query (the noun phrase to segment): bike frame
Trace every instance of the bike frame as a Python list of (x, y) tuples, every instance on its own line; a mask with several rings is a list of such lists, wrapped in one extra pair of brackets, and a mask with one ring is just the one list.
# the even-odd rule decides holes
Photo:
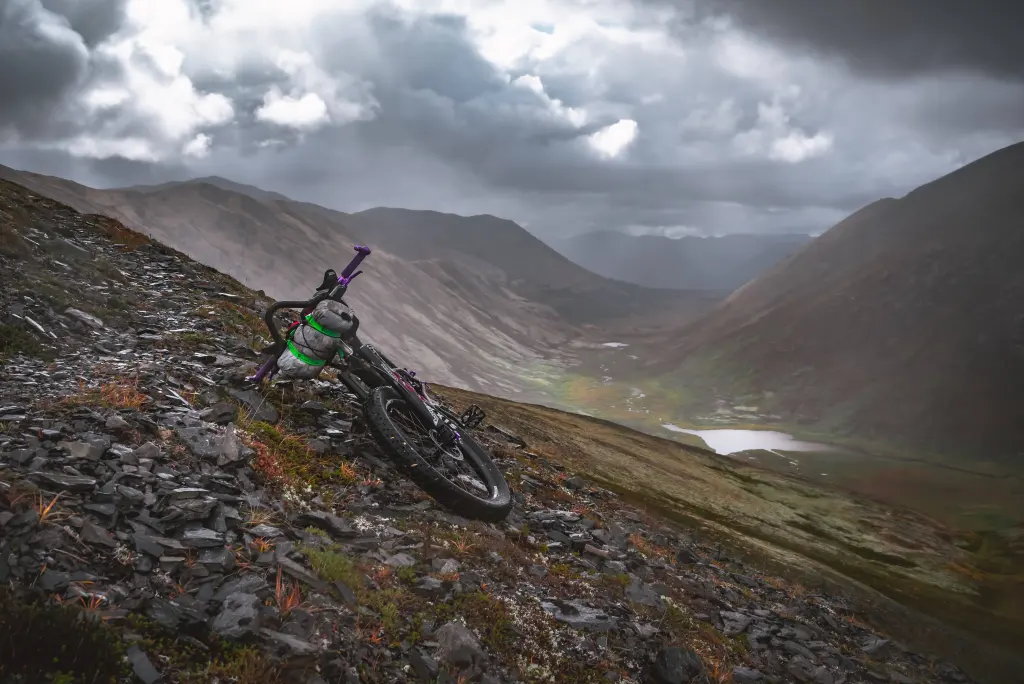
[[(446, 429), (447, 435), (457, 441), (461, 439), (457, 424), (446, 411), (426, 395), (426, 384), (415, 380), (415, 373), (398, 367), (371, 344), (362, 343), (353, 349), (343, 339), (342, 346), (344, 367), (331, 365), (340, 371), (339, 378), (346, 387), (362, 401), (368, 399), (371, 389), (385, 385), (394, 388), (418, 417), (434, 429)], [(302, 317), (309, 314), (322, 300), (331, 299), (340, 302), (350, 284), (363, 271), (356, 271), (359, 265), (372, 251), (366, 246), (359, 245), (354, 247), (357, 253), (339, 276), (334, 286), (329, 290), (320, 291), (311, 299), (304, 301), (279, 301), (268, 308), (264, 318), (274, 342), (272, 355), (256, 373), (246, 380), (255, 384), (271, 379), (278, 372), (277, 359), (287, 346), (274, 320), (275, 313), (284, 308), (300, 308)]]

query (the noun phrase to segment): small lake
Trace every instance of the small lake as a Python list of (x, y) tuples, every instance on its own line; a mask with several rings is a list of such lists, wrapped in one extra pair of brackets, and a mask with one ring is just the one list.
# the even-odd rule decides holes
[(714, 451), (720, 455), (729, 455), (750, 450), (756, 450), (796, 452), (814, 452), (833, 451), (834, 449), (828, 445), (797, 440), (787, 433), (763, 430), (723, 429), (691, 430), (667, 423), (661, 426), (666, 430), (698, 436)]

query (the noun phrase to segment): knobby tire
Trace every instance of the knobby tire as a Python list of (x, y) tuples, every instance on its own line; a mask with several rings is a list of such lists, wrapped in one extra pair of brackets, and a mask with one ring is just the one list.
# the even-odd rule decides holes
[(490, 522), (500, 522), (506, 518), (512, 507), (511, 495), (504, 477), (486, 450), (465, 431), (460, 429), (462, 458), (478, 464), (478, 475), (491, 494), (487, 499), (479, 498), (448, 479), (423, 457), (409, 441), (387, 412), (389, 407), (401, 409), (407, 405), (397, 391), (390, 387), (385, 386), (374, 389), (366, 403), (365, 413), (371, 430), (379, 445), (409, 476), (417, 485), (434, 498), (437, 502), (464, 517)]

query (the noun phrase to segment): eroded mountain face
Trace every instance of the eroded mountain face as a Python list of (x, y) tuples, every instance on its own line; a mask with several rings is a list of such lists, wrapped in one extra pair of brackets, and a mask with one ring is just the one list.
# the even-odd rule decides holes
[(0, 182), (0, 584), (0, 680), (30, 683), (61, 671), (81, 681), (204, 682), (220, 680), (315, 683), (342, 682), (687, 682), (730, 677), (736, 682), (970, 681), (958, 668), (909, 651), (852, 619), (844, 598), (804, 592), (645, 512), (494, 430), (481, 433), (516, 492), (516, 506), (504, 525), (477, 525), (439, 508), (386, 463), (363, 431), (358, 410), (335, 381), (256, 392), (237, 383), (255, 364), (264, 300), (235, 281), (99, 216), (85, 216), (9, 183)]

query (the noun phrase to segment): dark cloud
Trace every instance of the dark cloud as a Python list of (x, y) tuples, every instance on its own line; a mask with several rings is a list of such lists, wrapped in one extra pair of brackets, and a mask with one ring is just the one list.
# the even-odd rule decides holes
[(728, 15), (755, 34), (775, 40), (792, 49), (801, 48), (840, 58), (855, 70), (874, 76), (898, 79), (918, 74), (960, 70), (976, 71), (1000, 79), (1024, 80), (1024, 3), (1011, 0), (694, 0), (698, 13), (683, 16)]
[(41, 5), (50, 12), (64, 17), (72, 30), (80, 36), (87, 47), (92, 48), (99, 44), (119, 29), (123, 23), (126, 0), (89, 0), (85, 2), (81, 0), (41, 0)]
[(47, 111), (57, 106), (82, 80), (88, 67), (88, 50), (81, 36), (73, 30), (62, 16), (43, 11), (39, 3), (32, 0), (0, 0), (0, 122), (0, 135), (4, 128), (17, 127), (24, 132), (33, 132), (46, 117)]
[[(123, 21), (123, 2), (78, 3), (71, 0), (0, 0), (0, 146), (5, 129), (21, 141), (0, 148), (0, 162), (109, 187), (217, 175), (347, 211), (385, 205), (508, 216), (546, 237), (606, 228), (654, 232), (819, 231), (877, 197), (897, 195), (1024, 136), (1024, 92), (1010, 57), (1017, 44), (1004, 41), (1012, 20), (982, 40), (970, 32), (986, 26), (985, 3), (961, 3), (980, 12), (961, 21), (958, 3), (812, 1), (672, 0), (681, 9), (673, 36), (659, 35), (659, 17), (643, 13), (670, 0), (643, 0), (622, 28), (649, 31), (640, 41), (592, 32), (541, 59), (527, 56), (511, 69), (501, 69), (482, 55), (474, 30), (464, 17), (404, 12), (388, 5), (370, 9), (363, 15), (319, 19), (291, 50), (308, 51), (319, 71), (304, 81), (281, 66), (273, 34), (259, 50), (237, 49), (237, 60), (217, 63), (202, 47), (182, 46), (185, 73), (199, 93), (220, 93), (233, 103), (233, 118), (191, 127), (188, 108), (167, 120), (148, 98), (134, 97), (117, 106), (88, 110), (77, 97), (86, 86), (126, 84), (126, 74), (163, 84), (159, 62), (140, 54), (124, 65), (94, 49)], [(318, 127), (291, 127), (256, 117), (270, 88), (300, 95), (324, 78), (337, 81), (340, 100), (376, 101), (373, 117)], [(82, 138), (96, 138), (116, 152), (110, 141), (150, 140), (163, 159), (152, 164), (110, 155), (100, 162), (63, 153)], [(638, 133), (626, 155), (604, 160), (589, 145), (586, 137), (623, 118), (637, 121)], [(220, 5), (214, 0), (189, 0), (195, 16), (212, 27)], [(196, 133), (210, 136), (209, 156), (184, 157), (180, 152)], [(731, 15), (733, 24), (710, 20)]]

